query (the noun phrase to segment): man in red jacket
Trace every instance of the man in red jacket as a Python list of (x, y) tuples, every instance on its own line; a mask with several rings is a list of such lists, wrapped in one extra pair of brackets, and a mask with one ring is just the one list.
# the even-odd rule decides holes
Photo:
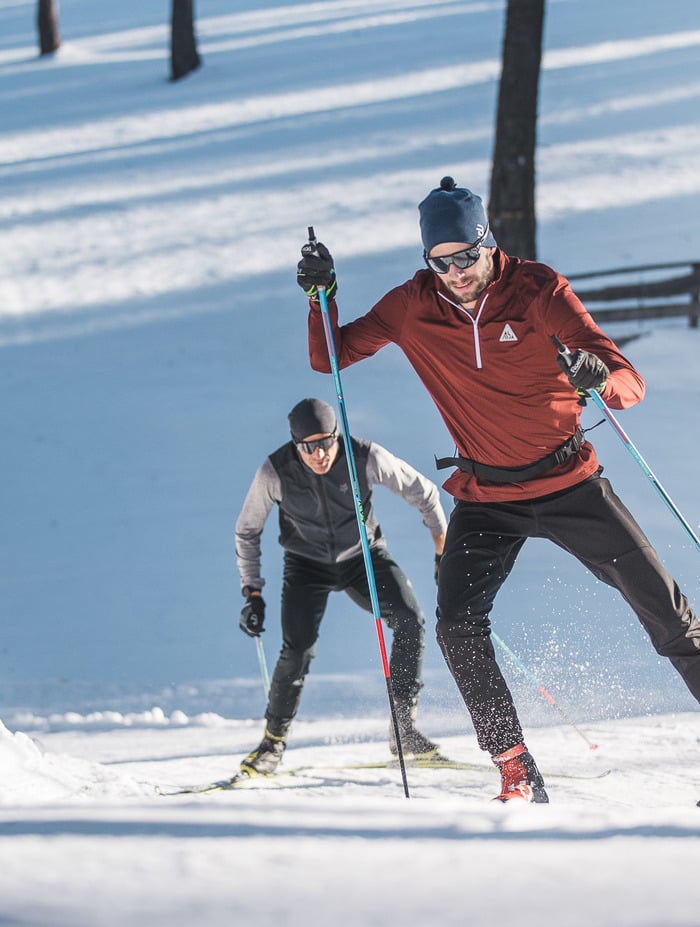
[[(438, 466), (456, 468), (443, 487), (456, 498), (439, 571), (437, 640), (472, 718), (480, 747), (490, 753), (502, 776), (500, 800), (548, 801), (542, 777), (526, 747), (512, 697), (495, 659), (489, 617), (496, 596), (527, 537), (547, 538), (579, 559), (597, 578), (618, 589), (634, 610), (658, 653), (667, 656), (700, 702), (700, 626), (695, 613), (636, 522), (602, 475), (594, 448), (584, 437), (580, 425), (582, 395), (595, 388), (613, 409), (625, 409), (644, 398), (644, 380), (589, 316), (564, 277), (545, 265), (508, 256), (495, 243), (481, 199), (448, 177), (418, 205), (426, 268), (385, 295), (366, 315), (339, 327), (333, 258), (322, 243), (304, 245), (296, 279), (309, 298), (309, 351), (313, 369), (330, 372), (317, 288), (326, 288), (339, 367), (347, 367), (393, 342), (402, 350), (431, 395), (457, 447), (457, 456), (440, 460)], [(568, 364), (553, 346), (554, 336), (573, 351)]]

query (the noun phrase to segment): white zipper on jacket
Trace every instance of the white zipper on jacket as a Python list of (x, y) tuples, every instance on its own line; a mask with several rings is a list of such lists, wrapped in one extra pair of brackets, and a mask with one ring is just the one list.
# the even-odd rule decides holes
[(482, 369), (483, 366), (482, 361), (480, 345), (480, 338), (478, 325), (480, 317), (489, 295), (488, 293), (485, 294), (479, 306), (477, 313), (473, 315), (461, 306), (451, 300), (442, 293), (438, 291), (438, 295), (465, 315), (473, 323), (474, 338), (475, 360), (477, 369)]

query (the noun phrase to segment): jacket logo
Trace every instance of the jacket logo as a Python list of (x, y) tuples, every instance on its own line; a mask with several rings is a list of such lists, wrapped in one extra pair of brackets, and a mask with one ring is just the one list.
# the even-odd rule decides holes
[(516, 335), (509, 324), (507, 322), (500, 336), (499, 341), (502, 342), (510, 342), (519, 341)]

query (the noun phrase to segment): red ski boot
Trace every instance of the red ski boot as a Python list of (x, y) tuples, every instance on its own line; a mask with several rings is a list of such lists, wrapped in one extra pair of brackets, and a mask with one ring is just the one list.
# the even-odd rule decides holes
[(519, 744), (500, 755), (492, 757), (493, 761), (501, 773), (501, 793), (493, 799), (503, 802), (518, 799), (536, 803), (547, 803), (549, 799), (544, 787), (544, 781), (532, 757), (523, 744)]

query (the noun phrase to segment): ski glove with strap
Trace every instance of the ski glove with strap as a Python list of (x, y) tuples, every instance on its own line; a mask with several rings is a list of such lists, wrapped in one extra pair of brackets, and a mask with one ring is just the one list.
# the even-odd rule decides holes
[(242, 609), (240, 615), (239, 626), (243, 632), (252, 637), (257, 637), (263, 632), (263, 628), (265, 613), (265, 602), (263, 598), (260, 594), (249, 594), (246, 599), (246, 603)]
[(601, 392), (610, 374), (609, 368), (596, 356), (582, 349), (578, 349), (570, 356), (559, 354), (557, 358), (557, 362), (575, 389), (581, 393), (594, 389)]
[(302, 257), (297, 266), (297, 281), (309, 299), (318, 302), (318, 287), (325, 287), (327, 298), (332, 300), (337, 292), (337, 283), (333, 259), (326, 246), (319, 242), (307, 242), (301, 249)]

